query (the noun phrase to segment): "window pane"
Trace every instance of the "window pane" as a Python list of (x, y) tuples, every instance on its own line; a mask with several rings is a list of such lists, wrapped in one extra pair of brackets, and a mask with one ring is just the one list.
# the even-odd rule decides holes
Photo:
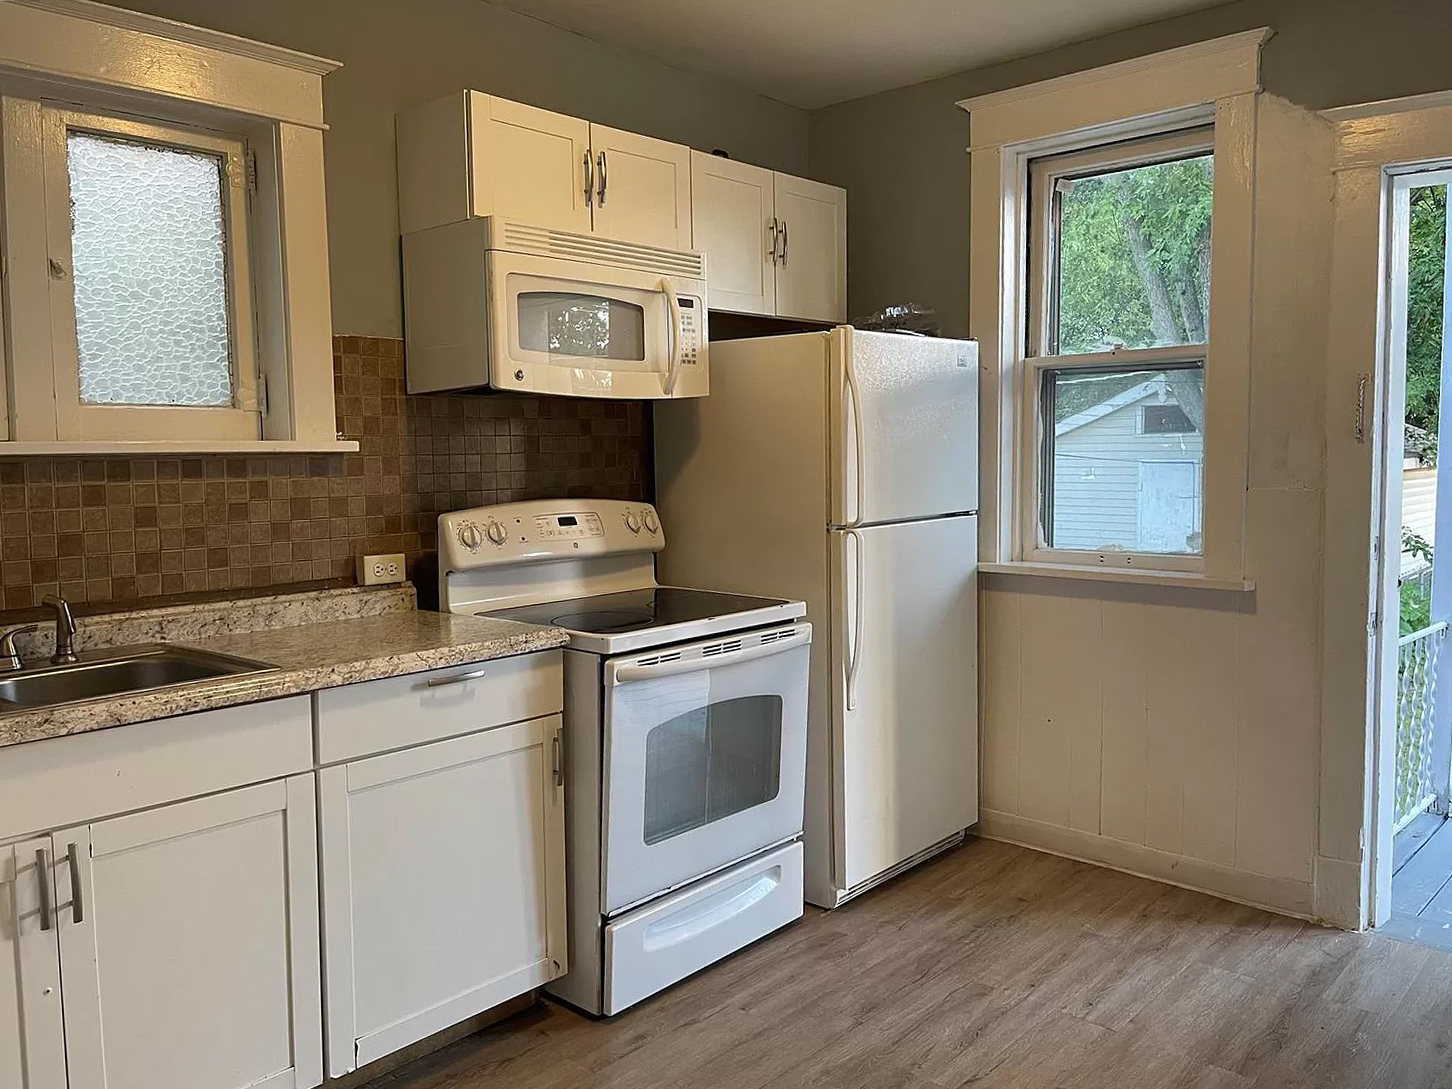
[(520, 348), (563, 356), (644, 361), (644, 307), (603, 297), (563, 292), (520, 292), (516, 299)]
[(1057, 212), (1056, 313), (1051, 330), (1050, 354), (1092, 353), (1120, 347), (1135, 348), (1206, 343), (1208, 327), (1213, 155), (1058, 181), (1054, 198)]
[(1046, 546), (1061, 549), (1196, 555), (1201, 552), (1204, 391), (1203, 366), (1197, 365), (1149, 370), (1077, 369), (1045, 372), (1043, 394), (1045, 433), (1042, 527)]
[(657, 843), (774, 799), (779, 791), (783, 701), (779, 695), (757, 695), (721, 701), (680, 715), (652, 729), (647, 736), (644, 811), (644, 839), (647, 844)]
[(226, 245), (222, 191), (222, 161), (219, 157), (71, 131), (67, 139), (72, 225), (72, 257), (81, 401), (93, 404), (188, 406), (229, 406), (233, 402), (228, 313)]

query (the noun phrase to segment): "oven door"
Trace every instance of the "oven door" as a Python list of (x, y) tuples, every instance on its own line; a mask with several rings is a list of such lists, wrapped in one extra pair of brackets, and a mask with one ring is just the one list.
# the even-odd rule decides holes
[(707, 394), (705, 287), (701, 282), (596, 264), (495, 250), (488, 253), (491, 383), (497, 389), (615, 399), (664, 399)]
[(800, 834), (803, 826), (810, 626), (805, 622), (613, 659), (606, 663), (603, 771), (604, 802), (602, 913), (609, 916)]

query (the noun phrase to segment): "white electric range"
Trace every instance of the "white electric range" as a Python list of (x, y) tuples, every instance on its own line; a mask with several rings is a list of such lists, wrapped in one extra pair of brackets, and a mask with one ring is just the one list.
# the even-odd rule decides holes
[(803, 603), (656, 585), (655, 556), (666, 540), (653, 507), (610, 500), (548, 500), (495, 506), (443, 515), (439, 520), (441, 609), (565, 628), (565, 760), (570, 949), (569, 972), (547, 989), (590, 1013), (612, 1015), (802, 915), (802, 849), (810, 630)]

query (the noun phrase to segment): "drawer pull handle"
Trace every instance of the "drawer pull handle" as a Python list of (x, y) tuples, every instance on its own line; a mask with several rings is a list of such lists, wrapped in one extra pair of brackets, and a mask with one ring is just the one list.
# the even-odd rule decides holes
[(52, 929), (53, 899), (49, 858), (47, 850), (37, 849), (36, 856), (41, 931), (48, 931)]
[(72, 911), (72, 924), (81, 924), (84, 920), (83, 895), (78, 844), (73, 842), (68, 845), (67, 853), (71, 884), (72, 899), (70, 904)]
[(472, 671), (448, 677), (438, 678), (432, 678), (427, 681), (427, 687), (441, 687), (465, 682), (485, 677), (489, 671), (484, 668), (480, 668)]

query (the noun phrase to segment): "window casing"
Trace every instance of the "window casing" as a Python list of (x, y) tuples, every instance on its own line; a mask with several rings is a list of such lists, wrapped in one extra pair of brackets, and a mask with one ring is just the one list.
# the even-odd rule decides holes
[[(42, 147), (53, 341), (52, 365), (57, 439), (62, 440), (144, 440), (148, 438), (258, 440), (261, 436), (248, 232), (245, 145), (241, 139), (200, 130), (44, 106)], [(175, 280), (177, 259), (197, 258), (189, 253), (140, 252), (106, 270), (78, 248), (98, 231), (83, 232), (82, 216), (113, 212), (111, 207), (88, 212), (74, 188), (78, 180), (72, 157), (76, 139), (90, 136), (113, 142), (120, 148), (171, 150), (216, 160), (221, 269), (211, 270), (206, 284)], [(188, 405), (185, 398), (159, 396), (155, 404), (145, 403), (145, 394), (132, 395), (132, 403), (108, 403), (82, 394), (82, 339), (78, 334), (78, 290), (89, 287), (91, 326), (104, 326), (90, 336), (91, 371), (104, 373), (108, 353), (119, 354), (120, 347), (105, 341), (136, 340), (136, 321), (104, 313), (108, 306), (141, 311), (150, 327), (201, 320), (190, 294), (222, 294), (214, 303), (225, 328), (209, 332), (225, 355), (229, 389), (224, 404)], [(140, 348), (147, 367), (173, 373), (189, 364), (184, 336)], [(133, 238), (143, 233), (136, 221), (142, 202), (123, 192), (113, 213), (122, 221), (110, 231)], [(171, 193), (172, 222), (157, 227), (187, 228), (179, 208), (180, 193)], [(86, 278), (103, 282), (86, 286)]]
[[(0, 10), (0, 455), (65, 454), (348, 452), (358, 447), (337, 434), (323, 164), (322, 77), (339, 65), (324, 58), (84, 0), (4, 0)], [(147, 189), (128, 190), (115, 180), (137, 173), (186, 199), (149, 203)], [(71, 232), (77, 221), (84, 241), (79, 268)], [(136, 233), (107, 230), (122, 220), (136, 225)], [(157, 320), (131, 320), (143, 309)]]
[[(1251, 337), (1255, 318), (1252, 289), (1260, 114), (1259, 52), (1271, 31), (1262, 28), (958, 102), (971, 116), (971, 262), (969, 333), (979, 341), (982, 360), (980, 570), (1021, 576), (1118, 581), (1236, 591), (1255, 588), (1246, 571)], [(1034, 555), (1025, 510), (1033, 506), (1035, 443), (1025, 436), (1036, 428), (1037, 383), (1027, 374), (1036, 358), (1029, 349), (1030, 237), (1035, 230), (1029, 199), (1031, 163), (1043, 159), (1214, 125), (1212, 297), (1205, 354), (1205, 430), (1201, 504), (1203, 511), (1202, 557), (1142, 557), (1136, 554), (1077, 552), (1072, 556)]]

